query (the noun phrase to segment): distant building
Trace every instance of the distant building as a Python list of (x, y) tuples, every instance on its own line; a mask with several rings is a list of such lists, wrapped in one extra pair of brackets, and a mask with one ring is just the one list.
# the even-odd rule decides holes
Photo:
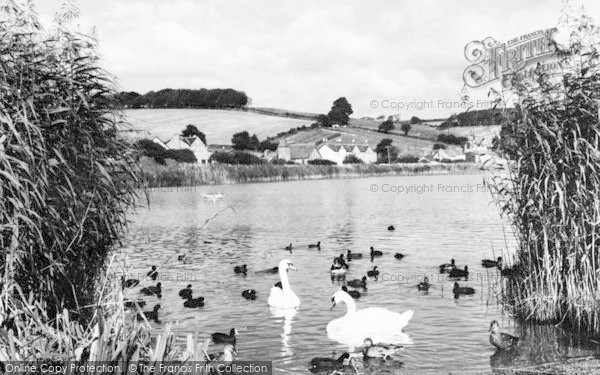
[(470, 138), (465, 144), (463, 148), (463, 153), (464, 151), (466, 161), (476, 163), (480, 163), (484, 159), (489, 159), (490, 150), (486, 147), (482, 145), (483, 141), (477, 143), (474, 137), (470, 137)]
[(433, 159), (440, 162), (449, 162), (466, 161), (466, 155), (459, 150), (449, 149), (439, 149), (434, 152)]
[(311, 143), (288, 144), (286, 140), (283, 140), (279, 145), (277, 149), (277, 158), (283, 160), (287, 161), (291, 161), (298, 164), (307, 164), (312, 151), (315, 149), (315, 145)]
[(191, 150), (196, 158), (197, 163), (204, 164), (208, 163), (212, 152), (209, 151), (206, 145), (198, 136), (194, 135), (193, 137), (175, 137), (168, 141), (164, 142), (156, 137), (152, 140), (161, 146), (165, 149), (170, 150), (177, 150), (186, 149)]
[(327, 133), (320, 133), (322, 139), (316, 139), (313, 137), (301, 139), (302, 142), (295, 142), (290, 138), (286, 138), (280, 142), (277, 150), (277, 157), (282, 160), (291, 161), (301, 164), (306, 164), (309, 160), (324, 159), (332, 161), (338, 164), (343, 164), (344, 159), (349, 155), (353, 155), (367, 164), (377, 162), (377, 155), (373, 148), (367, 143), (367, 139), (357, 137), (352, 135), (329, 132)]
[(317, 146), (310, 155), (310, 160), (319, 159), (324, 159), (329, 160), (341, 165), (348, 155), (353, 155), (367, 164), (375, 163), (377, 160), (377, 153), (368, 145), (346, 144), (324, 143)]

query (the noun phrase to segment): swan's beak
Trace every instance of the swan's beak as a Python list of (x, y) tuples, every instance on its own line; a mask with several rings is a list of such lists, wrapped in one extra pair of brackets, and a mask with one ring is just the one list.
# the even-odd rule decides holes
[(331, 301), (332, 303), (332, 304), (330, 308), (330, 311), (333, 310), (336, 305), (335, 299), (333, 297)]
[(290, 264), (288, 267), (289, 269), (297, 271), (296, 270), (298, 269), (296, 267)]

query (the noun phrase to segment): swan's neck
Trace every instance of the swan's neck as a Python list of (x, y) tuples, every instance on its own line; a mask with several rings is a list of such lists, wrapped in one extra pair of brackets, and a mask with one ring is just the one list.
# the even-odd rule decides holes
[(279, 274), (282, 286), (282, 289), (284, 293), (290, 290), (291, 289), (290, 286), (287, 273), (287, 270), (281, 267), (279, 269)]
[(345, 296), (342, 296), (342, 301), (346, 303), (347, 309), (346, 316), (347, 316), (356, 312), (356, 305), (354, 301), (351, 296), (347, 295), (343, 295)]

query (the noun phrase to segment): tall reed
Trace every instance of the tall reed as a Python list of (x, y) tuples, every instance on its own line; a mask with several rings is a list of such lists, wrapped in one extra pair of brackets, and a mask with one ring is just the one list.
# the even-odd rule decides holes
[[(128, 145), (117, 137), (119, 115), (111, 98), (114, 92), (109, 75), (98, 66), (94, 40), (69, 29), (70, 22), (78, 13), (75, 8), (67, 7), (58, 15), (51, 32), (44, 31), (36, 19), (32, 3), (22, 6), (13, 1), (4, 1), (0, 14), (0, 134), (4, 139), (0, 152), (0, 271), (3, 298), (32, 299), (46, 312), (45, 318), (51, 319), (66, 309), (74, 316), (83, 319), (93, 314), (93, 309), (82, 307), (92, 305), (95, 300), (95, 282), (113, 245), (117, 243), (126, 223), (125, 213), (133, 202), (138, 171)], [(5, 308), (14, 304), (4, 303)]]
[(600, 97), (600, 70), (598, 64), (598, 29), (588, 17), (582, 14), (574, 18), (566, 8), (561, 22), (570, 33), (566, 46), (556, 45), (558, 56), (562, 64), (562, 72), (555, 74), (537, 69), (535, 83), (515, 78), (513, 84), (520, 101), (524, 119), (510, 125), (510, 137), (504, 140), (505, 150), (512, 160), (509, 166), (509, 175), (496, 180), (497, 194), (502, 210), (511, 220), (518, 242), (518, 250), (515, 257), (516, 275), (507, 281), (505, 297), (513, 312), (521, 318), (542, 322), (564, 322), (576, 330), (600, 333), (600, 243), (600, 136), (598, 104)]

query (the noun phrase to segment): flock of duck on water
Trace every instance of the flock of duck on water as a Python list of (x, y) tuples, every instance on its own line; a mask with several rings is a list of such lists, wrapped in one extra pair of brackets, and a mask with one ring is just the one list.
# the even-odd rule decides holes
[[(352, 359), (362, 355), (364, 360), (371, 358), (390, 359), (412, 341), (403, 331), (415, 312), (409, 310), (401, 314), (383, 308), (373, 307), (357, 310), (355, 301), (367, 290), (367, 280), (372, 279), (377, 280), (380, 272), (377, 265), (360, 279), (345, 280), (345, 276), (350, 267), (347, 261), (359, 260), (363, 258), (363, 254), (348, 250), (333, 259), (330, 271), (332, 279), (344, 280), (344, 284), (331, 298), (332, 308), (343, 302), (348, 310), (343, 317), (330, 321), (326, 328), (329, 338), (358, 349), (352, 353), (344, 352), (339, 358), (313, 358), (310, 363), (311, 372), (331, 371), (342, 368), (347, 359), (355, 370)], [(290, 286), (287, 271), (296, 269), (290, 260), (285, 259), (280, 261), (277, 267), (255, 272), (259, 274), (279, 274), (280, 280), (271, 289), (267, 300), (268, 306), (276, 311), (299, 308), (301, 302)], [(236, 347), (237, 330), (233, 327), (228, 334), (216, 332), (211, 335), (211, 343), (224, 345), (222, 352), (209, 355), (211, 360), (233, 361), (237, 354)], [(490, 323), (490, 343), (500, 350), (514, 349), (519, 339), (515, 336), (500, 331), (499, 323), (495, 320)], [(162, 307), (159, 303), (150, 311), (141, 311), (147, 302), (143, 300), (129, 300), (125, 302), (125, 308), (138, 308), (137, 320), (146, 320), (160, 323), (158, 310)], [(439, 272), (457, 280), (463, 279), (468, 280), (469, 274), (468, 266), (458, 268), (453, 258), (450, 263), (440, 264)], [(204, 297), (194, 297), (191, 284), (178, 292), (185, 308), (199, 308), (204, 306)], [(515, 268), (503, 268), (503, 258), (499, 257), (495, 260), (484, 259), (481, 264), (485, 268), (497, 268), (503, 276), (510, 277), (519, 271)], [(162, 298), (162, 287), (159, 281), (156, 286), (145, 287), (140, 290), (140, 294)], [(475, 293), (473, 288), (460, 286), (456, 280), (453, 286), (454, 298)], [(126, 279), (121, 276), (122, 289), (136, 287), (141, 282), (136, 279)], [(253, 289), (248, 289), (241, 292), (242, 297), (248, 300), (257, 300), (257, 292)], [(416, 285), (417, 290), (427, 292), (431, 286), (426, 276), (423, 281)], [(233, 270), (235, 274), (247, 275), (249, 268), (245, 265), (235, 265)], [(375, 250), (371, 245), (369, 255), (371, 262), (383, 256), (383, 252)], [(156, 282), (158, 275), (157, 266), (152, 266), (147, 276)], [(321, 241), (307, 246), (321, 251)], [(283, 249), (292, 253), (294, 248), (291, 242)], [(401, 261), (405, 255), (396, 252), (393, 257)], [(185, 262), (185, 255), (180, 255), (177, 260)], [(388, 226), (389, 231), (395, 230), (394, 226)]]

